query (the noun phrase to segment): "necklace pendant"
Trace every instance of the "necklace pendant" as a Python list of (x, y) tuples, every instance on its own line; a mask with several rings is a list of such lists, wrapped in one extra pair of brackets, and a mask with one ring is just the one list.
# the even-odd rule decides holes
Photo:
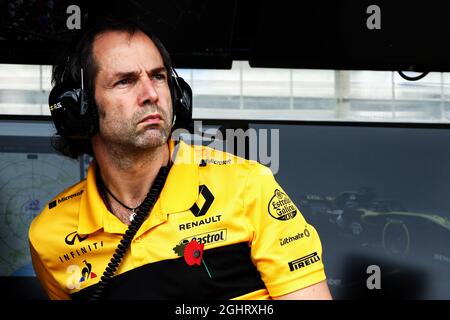
[(132, 222), (134, 219), (136, 215), (136, 213), (133, 209), (132, 212), (132, 213), (129, 217), (130, 222)]

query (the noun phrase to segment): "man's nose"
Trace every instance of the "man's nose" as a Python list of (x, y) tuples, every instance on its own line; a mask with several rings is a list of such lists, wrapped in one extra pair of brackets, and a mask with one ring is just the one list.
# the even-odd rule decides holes
[(153, 104), (157, 102), (159, 97), (154, 85), (151, 80), (148, 76), (143, 76), (139, 82), (139, 98), (138, 96), (140, 106), (144, 106), (148, 104)]

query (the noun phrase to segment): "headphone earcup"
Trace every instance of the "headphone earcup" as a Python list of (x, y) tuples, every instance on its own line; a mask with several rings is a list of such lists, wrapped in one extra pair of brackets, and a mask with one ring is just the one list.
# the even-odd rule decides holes
[(88, 106), (86, 111), (83, 115), (81, 112), (82, 99), (87, 99), (82, 95), (87, 95), (80, 88), (76, 89), (72, 86), (61, 84), (55, 86), (51, 91), (49, 97), (49, 107), (54, 124), (59, 135), (70, 138), (87, 138), (93, 136), (98, 130), (98, 120), (97, 111), (95, 105), (88, 100)]
[(183, 78), (177, 77), (176, 79), (172, 79), (173, 87), (172, 94), (173, 100), (174, 112), (176, 116), (176, 120), (173, 129), (182, 128), (189, 129), (187, 130), (192, 131), (193, 127), (192, 118), (192, 90), (190, 86), (185, 82)]

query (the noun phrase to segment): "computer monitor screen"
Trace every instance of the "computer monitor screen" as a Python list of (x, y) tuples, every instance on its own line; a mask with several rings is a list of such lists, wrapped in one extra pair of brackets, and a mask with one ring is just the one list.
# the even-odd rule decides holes
[(0, 272), (0, 276), (33, 276), (34, 272), (31, 263), (28, 241), (28, 230), (31, 222), (51, 199), (66, 188), (79, 181), (85, 174), (85, 164), (77, 160), (73, 160), (56, 153), (51, 145), (50, 140), (55, 131), (51, 120), (35, 120), (13, 119), (0, 119)]
[[(450, 129), (443, 126), (404, 126), (389, 124), (382, 125), (325, 123), (319, 124), (270, 124), (261, 123), (250, 123), (250, 129), (263, 130), (278, 130), (279, 144), (272, 142), (270, 147), (272, 162), (278, 157), (279, 163), (276, 178), (309, 222), (315, 226), (321, 237), (323, 248), (323, 258), (329, 285), (334, 297), (355, 299), (363, 297), (429, 299), (448, 299), (450, 295), (450, 197)], [(376, 267), (380, 269), (380, 284), (374, 275)]]

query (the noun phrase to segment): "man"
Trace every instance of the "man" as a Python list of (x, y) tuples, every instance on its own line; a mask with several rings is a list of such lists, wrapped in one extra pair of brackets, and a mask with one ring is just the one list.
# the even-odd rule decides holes
[[(88, 170), (87, 178), (57, 195), (33, 222), (29, 232), (31, 254), (37, 276), (51, 299), (167, 299), (184, 298), (223, 299), (331, 299), (325, 278), (320, 240), (315, 229), (307, 223), (293, 203), (276, 182), (269, 169), (253, 161), (248, 161), (201, 146), (192, 146), (169, 139), (177, 110), (173, 86), (179, 83), (171, 68), (170, 61), (162, 45), (140, 26), (128, 23), (99, 23), (76, 45), (75, 52), (64, 64), (54, 68), (53, 80), (56, 86), (68, 83), (84, 87), (89, 108), (98, 114), (98, 129), (91, 130), (88, 138), (82, 139), (66, 134), (71, 156), (92, 151), (94, 159)], [(55, 121), (57, 112), (62, 112), (65, 97), (75, 95), (52, 91), (50, 100), (62, 98), (50, 106)], [(160, 193), (151, 188), (155, 180), (163, 187)], [(56, 125), (60, 134), (72, 124)], [(161, 172), (170, 169), (166, 180)], [(143, 209), (144, 203), (149, 207), (150, 214)]]

